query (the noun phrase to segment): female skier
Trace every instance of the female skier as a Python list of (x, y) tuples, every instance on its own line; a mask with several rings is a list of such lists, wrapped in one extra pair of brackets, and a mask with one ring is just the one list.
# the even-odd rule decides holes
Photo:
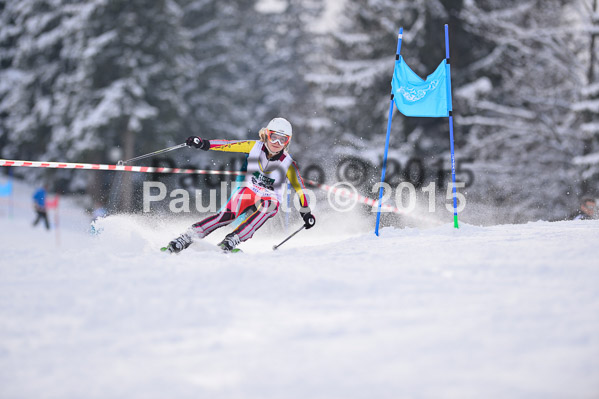
[(195, 136), (188, 137), (186, 145), (200, 149), (243, 153), (247, 154), (246, 173), (244, 181), (236, 190), (228, 202), (218, 214), (210, 216), (191, 226), (188, 231), (172, 241), (162, 250), (177, 253), (190, 246), (194, 238), (203, 238), (218, 228), (230, 224), (238, 217), (247, 212), (247, 217), (234, 231), (228, 234), (218, 245), (225, 252), (230, 252), (241, 242), (248, 240), (266, 221), (276, 215), (281, 201), (284, 184), (287, 178), (298, 194), (301, 206), (300, 213), (308, 230), (315, 225), (315, 218), (311, 213), (304, 190), (305, 188), (297, 166), (286, 150), (292, 137), (292, 126), (285, 118), (274, 118), (259, 133), (260, 140), (239, 140), (235, 141), (219, 140), (208, 140)]

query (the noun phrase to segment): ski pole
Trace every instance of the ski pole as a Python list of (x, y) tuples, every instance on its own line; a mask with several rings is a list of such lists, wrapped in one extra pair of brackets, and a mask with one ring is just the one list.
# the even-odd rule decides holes
[(283, 241), (280, 244), (276, 245), (273, 246), (273, 250), (276, 250), (282, 245), (298, 233), (305, 228), (305, 225), (302, 225), (300, 228), (290, 235)]
[(153, 156), (180, 148), (187, 146), (186, 142), (181, 144), (178, 144), (178, 145), (163, 149), (150, 153), (133, 158), (125, 161), (119, 160), (116, 165), (123, 165), (130, 162), (142, 159)]

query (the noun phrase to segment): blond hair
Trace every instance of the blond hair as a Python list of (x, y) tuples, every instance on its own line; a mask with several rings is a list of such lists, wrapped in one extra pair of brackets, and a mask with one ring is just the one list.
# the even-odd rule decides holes
[(260, 129), (259, 133), (259, 137), (261, 142), (266, 143), (267, 139), (267, 129), (264, 127)]

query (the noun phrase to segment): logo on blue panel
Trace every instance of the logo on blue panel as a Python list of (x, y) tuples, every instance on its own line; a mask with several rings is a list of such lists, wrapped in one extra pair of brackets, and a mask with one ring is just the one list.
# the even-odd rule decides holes
[(401, 95), (406, 101), (411, 102), (415, 102), (420, 100), (426, 96), (429, 92), (435, 90), (439, 83), (439, 80), (432, 80), (428, 86), (428, 87), (421, 89), (416, 89), (412, 87), (406, 86), (400, 86), (396, 92)]

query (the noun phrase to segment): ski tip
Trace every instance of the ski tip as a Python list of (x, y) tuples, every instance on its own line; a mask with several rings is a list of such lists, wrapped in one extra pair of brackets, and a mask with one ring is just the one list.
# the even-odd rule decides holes
[(237, 248), (235, 248), (231, 250), (223, 250), (222, 253), (225, 254), (244, 253), (243, 252), (243, 251)]

